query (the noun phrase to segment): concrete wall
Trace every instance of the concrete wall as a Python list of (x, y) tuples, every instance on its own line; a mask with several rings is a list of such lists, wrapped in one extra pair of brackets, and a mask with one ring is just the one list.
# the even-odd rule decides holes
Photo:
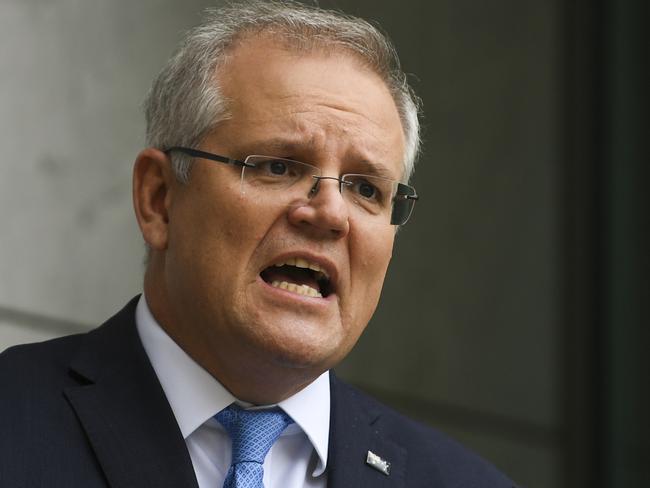
[(0, 321), (0, 347), (22, 340), (19, 326), (26, 324), (25, 341), (57, 335), (58, 322), (46, 319), (60, 319), (81, 324), (98, 324), (115, 311), (115, 307), (140, 290), (143, 249), (131, 208), (130, 187), (132, 161), (143, 144), (144, 126), (140, 105), (152, 79), (174, 47), (182, 31), (195, 23), (205, 1), (178, 2), (173, 0), (109, 1), (59, 0), (46, 2), (35, 0), (4, 0), (0, 5), (0, 84), (0, 130), (3, 156), (0, 165)]
[[(415, 73), (414, 83), (425, 102), (425, 149), (415, 182), (422, 198), (412, 222), (401, 232), (380, 308), (357, 348), (340, 369), (340, 374), (408, 413), (461, 438), (529, 488), (548, 488), (562, 486), (559, 403), (561, 399), (558, 244), (558, 85), (558, 13), (553, 2), (499, 0), (484, 3), (464, 0), (413, 1), (398, 11), (392, 2), (349, 1), (324, 2), (380, 21), (396, 41), (407, 70)], [(0, 349), (18, 342), (39, 340), (97, 325), (140, 290), (143, 249), (131, 209), (130, 174), (134, 157), (143, 144), (143, 118), (138, 108), (151, 80), (178, 40), (180, 31), (194, 24), (205, 1), (127, 0), (4, 0), (0, 5), (0, 134), (3, 156), (0, 167)]]

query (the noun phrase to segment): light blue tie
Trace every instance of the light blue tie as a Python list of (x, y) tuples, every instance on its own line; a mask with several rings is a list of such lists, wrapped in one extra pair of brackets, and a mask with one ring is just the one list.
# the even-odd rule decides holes
[(263, 488), (263, 465), (266, 455), (282, 432), (293, 420), (279, 408), (260, 410), (244, 410), (233, 404), (215, 415), (216, 420), (220, 422), (231, 437), (232, 443), (232, 458), (231, 465), (224, 481), (223, 488)]

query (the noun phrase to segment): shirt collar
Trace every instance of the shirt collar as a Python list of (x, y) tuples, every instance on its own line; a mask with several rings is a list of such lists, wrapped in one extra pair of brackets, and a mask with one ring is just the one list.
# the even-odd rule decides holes
[[(151, 314), (143, 294), (140, 298), (136, 310), (136, 325), (141, 341), (170, 405), (184, 439), (220, 411), (234, 402), (245, 404), (236, 398), (211, 375), (199, 365), (179, 346), (166, 333)], [(318, 455), (319, 460), (312, 476), (318, 476), (324, 472), (327, 462), (329, 434), (330, 401), (329, 372), (326, 371), (302, 390), (278, 404), (295, 422), (304, 432), (312, 444)]]

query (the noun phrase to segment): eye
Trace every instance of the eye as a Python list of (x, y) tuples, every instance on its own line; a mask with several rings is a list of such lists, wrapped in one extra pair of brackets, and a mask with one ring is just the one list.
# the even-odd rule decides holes
[(358, 194), (365, 198), (370, 199), (375, 198), (377, 194), (377, 188), (373, 185), (367, 182), (358, 182), (356, 192), (357, 190)]
[(274, 175), (281, 176), (285, 175), (288, 171), (288, 164), (284, 161), (276, 160), (272, 160), (268, 162), (268, 172)]
[(377, 186), (368, 181), (369, 180), (362, 179), (354, 181), (350, 189), (357, 195), (362, 198), (366, 200), (376, 201), (380, 199), (380, 191)]
[(354, 198), (355, 202), (367, 210), (371, 211), (375, 211), (391, 207), (392, 187), (393, 181), (388, 179), (369, 175), (351, 174), (347, 174), (343, 176), (344, 181), (341, 189)]

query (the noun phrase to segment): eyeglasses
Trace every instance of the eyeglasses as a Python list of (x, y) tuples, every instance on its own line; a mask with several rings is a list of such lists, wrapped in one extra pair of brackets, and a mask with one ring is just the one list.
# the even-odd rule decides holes
[(339, 177), (323, 176), (321, 169), (312, 165), (289, 159), (259, 155), (249, 155), (242, 161), (186, 147), (172, 147), (164, 150), (165, 153), (178, 152), (194, 157), (241, 167), (241, 192), (263, 205), (299, 206), (308, 204), (310, 199), (317, 194), (322, 180), (334, 180), (338, 182), (340, 192), (347, 204), (351, 214), (372, 223), (391, 225), (403, 225), (408, 221), (418, 197), (415, 188), (395, 180), (378, 176), (358, 174), (344, 174)]

